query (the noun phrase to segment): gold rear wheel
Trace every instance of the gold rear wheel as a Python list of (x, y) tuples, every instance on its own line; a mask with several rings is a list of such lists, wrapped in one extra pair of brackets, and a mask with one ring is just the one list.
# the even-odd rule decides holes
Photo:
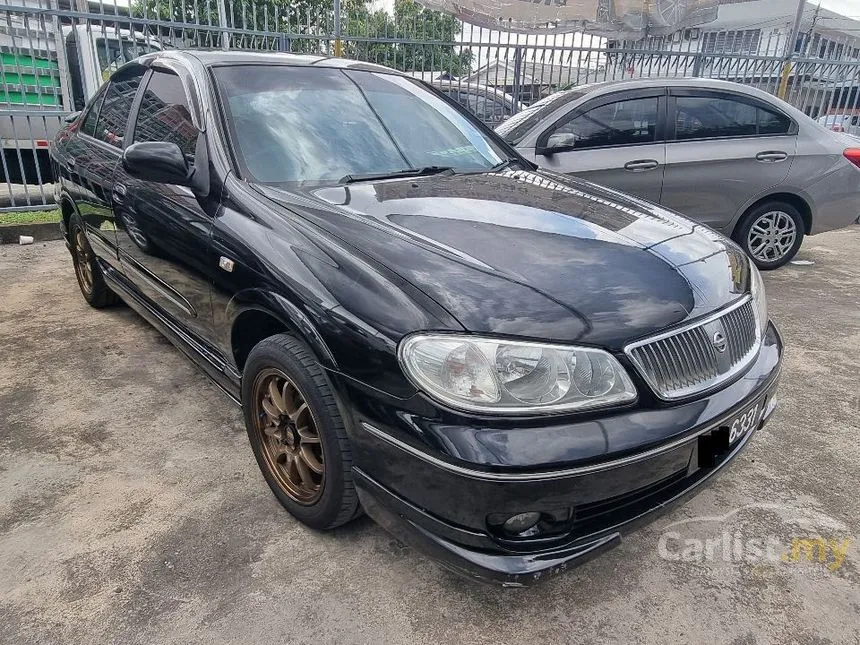
[(82, 229), (78, 227), (74, 231), (73, 242), (74, 264), (75, 271), (81, 288), (85, 295), (91, 295), (93, 290), (93, 277), (92, 262), (93, 256), (91, 248)]

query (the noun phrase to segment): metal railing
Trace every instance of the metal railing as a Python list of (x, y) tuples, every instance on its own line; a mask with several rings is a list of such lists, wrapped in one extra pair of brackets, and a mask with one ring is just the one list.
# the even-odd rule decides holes
[(395, 0), (393, 10), (383, 10), (367, 0), (319, 0), (129, 0), (0, 0), (0, 137), (3, 147), (0, 163), (0, 210), (53, 208), (52, 171), (46, 149), (68, 113), (79, 109), (116, 67), (145, 51), (162, 48), (214, 48), (263, 50), (342, 56), (393, 67), (437, 85), (493, 126), (530, 103), (559, 90), (594, 82), (644, 77), (695, 77), (718, 78), (752, 85), (783, 98), (813, 117), (841, 113), (860, 116), (860, 38), (826, 39), (813, 33), (804, 34), (795, 47), (788, 47), (785, 36), (714, 35), (687, 29), (672, 36), (627, 43), (581, 33), (533, 35), (491, 30), (459, 22), (455, 17), (426, 9), (410, 0)]

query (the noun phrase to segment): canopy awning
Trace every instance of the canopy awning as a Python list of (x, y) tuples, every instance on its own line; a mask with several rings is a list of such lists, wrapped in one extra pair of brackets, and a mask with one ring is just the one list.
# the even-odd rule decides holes
[(453, 14), (465, 22), (493, 29), (529, 33), (557, 33), (579, 31), (615, 38), (640, 38), (646, 35), (661, 35), (716, 20), (719, 4), (745, 2), (751, 0), (418, 0), (423, 6)]

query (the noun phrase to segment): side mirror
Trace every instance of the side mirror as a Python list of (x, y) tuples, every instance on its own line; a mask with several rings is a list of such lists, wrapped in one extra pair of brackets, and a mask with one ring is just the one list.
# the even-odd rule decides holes
[(80, 115), (82, 111), (79, 110), (68, 114), (63, 119), (65, 123), (73, 123)]
[(545, 145), (539, 149), (538, 154), (549, 155), (558, 152), (562, 152), (571, 150), (575, 148), (577, 140), (576, 134), (568, 133), (553, 133), (547, 140)]
[(161, 183), (187, 186), (191, 185), (194, 172), (193, 166), (189, 166), (185, 156), (177, 144), (169, 142), (139, 142), (131, 145), (123, 152), (122, 159), (123, 167), (131, 176), (149, 181)]

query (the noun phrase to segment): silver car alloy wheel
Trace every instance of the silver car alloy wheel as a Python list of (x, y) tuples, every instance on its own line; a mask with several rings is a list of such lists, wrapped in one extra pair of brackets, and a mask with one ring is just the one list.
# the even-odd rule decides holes
[(778, 261), (791, 251), (797, 238), (797, 228), (793, 219), (786, 213), (782, 211), (769, 211), (759, 216), (753, 223), (749, 231), (747, 241), (748, 251), (753, 258), (763, 262), (770, 263)]

